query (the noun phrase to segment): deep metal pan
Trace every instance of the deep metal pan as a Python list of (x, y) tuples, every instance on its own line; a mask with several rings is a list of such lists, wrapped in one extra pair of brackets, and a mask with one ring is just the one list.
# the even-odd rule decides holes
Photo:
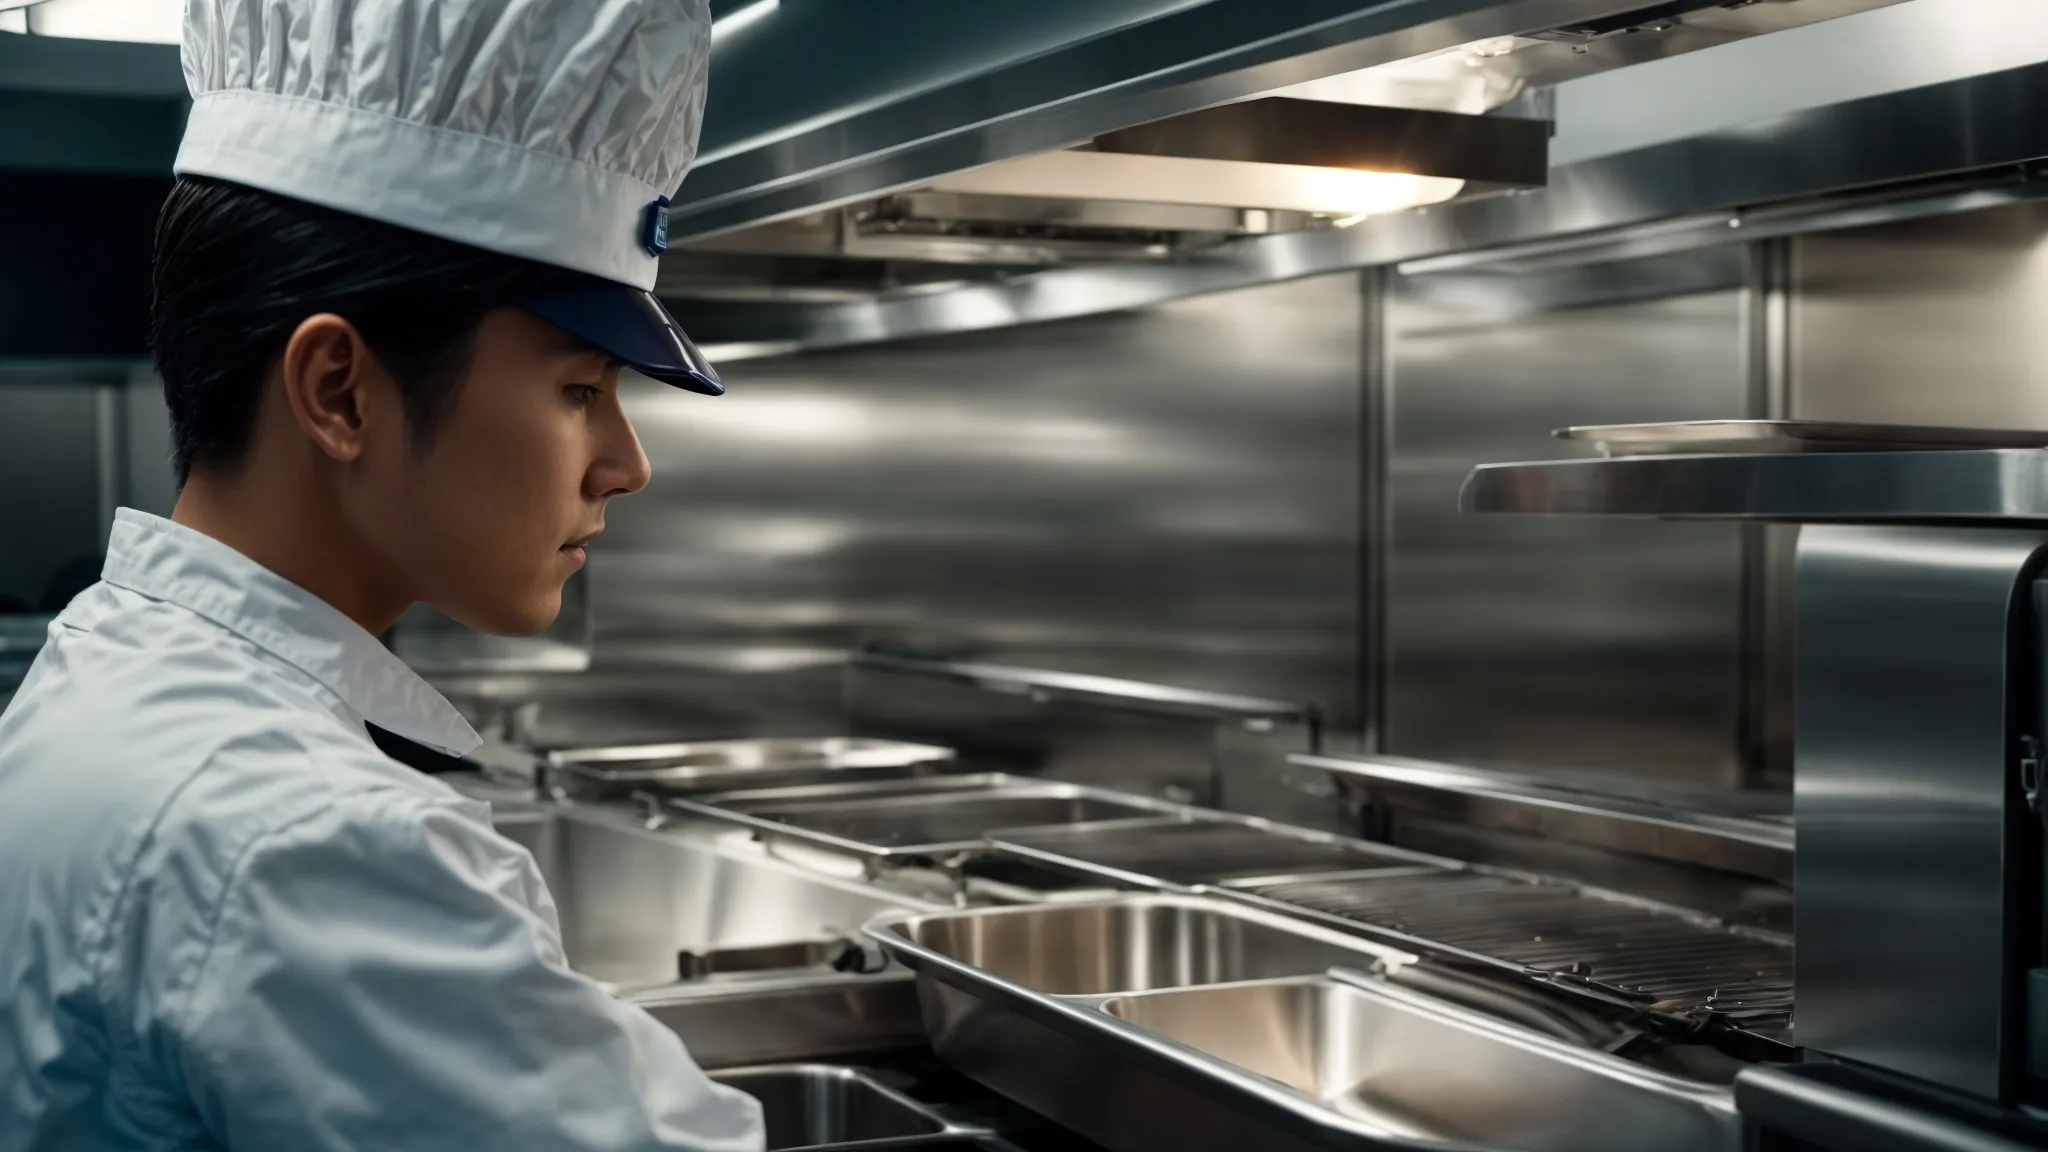
[[(1396, 987), (1325, 991), (1327, 967), (1400, 971), (1413, 957), (1295, 920), (1199, 897), (1154, 895), (1079, 905), (886, 916), (868, 924), (867, 933), (916, 977), (923, 1022), (937, 1054), (965, 1074), (1119, 1152), (1353, 1149), (1364, 1151), (1495, 1147), (1584, 1152), (1651, 1146), (1693, 1152), (1731, 1152), (1740, 1146), (1740, 1127), (1724, 1090), (1662, 1075), (1587, 1048), (1571, 1046)], [(1317, 1060), (1347, 1061), (1324, 1091), (1309, 1081)], [(1346, 1034), (1361, 1020), (1383, 1030)]]

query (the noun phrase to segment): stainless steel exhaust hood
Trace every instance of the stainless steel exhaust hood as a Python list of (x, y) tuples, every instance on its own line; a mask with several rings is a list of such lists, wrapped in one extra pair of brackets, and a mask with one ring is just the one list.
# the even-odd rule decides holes
[(969, 169), (1071, 148), (1122, 129), (1281, 91), (1311, 98), (1477, 113), (1533, 86), (1895, 3), (1891, 0), (1299, 0), (1095, 0), (1085, 21), (1065, 2), (1045, 6), (1083, 35), (1047, 48), (1038, 29), (1000, 23), (1024, 19), (1008, 6), (939, 4), (927, 0), (875, 0), (859, 6), (860, 22), (847, 25), (849, 7), (826, 0), (783, 0), (773, 15), (726, 38), (713, 64), (719, 91), (736, 100), (807, 82), (792, 70), (791, 46), (885, 29), (918, 44), (923, 20), (950, 34), (921, 68), (905, 71), (893, 53), (834, 58), (838, 67), (903, 77), (896, 86), (852, 73), (835, 79), (858, 102), (796, 106), (740, 135), (724, 127), (746, 117), (711, 108), (705, 151), (673, 207), (671, 235), (678, 241), (710, 237), (919, 189)]
[[(1532, 96), (1556, 81), (1891, 4), (1890, 0), (1307, 0), (1284, 6), (1253, 0), (1099, 0), (1139, 18), (1018, 59), (954, 69), (955, 79), (914, 87), (740, 141), (720, 135), (714, 106), (705, 156), (681, 190), (658, 291), (678, 299), (819, 302), (920, 294), (995, 281), (1046, 266), (1180, 262), (1242, 237), (1352, 225), (1369, 215), (1543, 184), (1549, 127)], [(777, 35), (820, 33), (824, 8), (780, 0)], [(731, 90), (747, 91), (747, 52), (726, 53), (713, 63)], [(918, 0), (876, 0), (875, 16)]]

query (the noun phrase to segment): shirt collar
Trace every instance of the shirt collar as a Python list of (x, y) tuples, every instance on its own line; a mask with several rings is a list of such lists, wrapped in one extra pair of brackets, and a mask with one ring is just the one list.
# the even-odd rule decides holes
[(106, 582), (181, 607), (253, 643), (327, 687), (366, 721), (413, 741), (460, 757), (473, 750), (481, 739), (448, 702), (369, 633), (334, 607), (215, 539), (159, 517), (124, 508), (117, 512), (102, 577)]

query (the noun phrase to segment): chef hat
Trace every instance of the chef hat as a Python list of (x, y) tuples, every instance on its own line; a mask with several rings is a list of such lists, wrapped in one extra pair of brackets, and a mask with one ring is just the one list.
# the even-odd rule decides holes
[(654, 377), (715, 396), (723, 386), (650, 291), (667, 241), (667, 204), (695, 156), (712, 38), (708, 0), (186, 0), (182, 65), (194, 100), (174, 171), (229, 181), (499, 253), (582, 271), (606, 282), (526, 303), (526, 309)]

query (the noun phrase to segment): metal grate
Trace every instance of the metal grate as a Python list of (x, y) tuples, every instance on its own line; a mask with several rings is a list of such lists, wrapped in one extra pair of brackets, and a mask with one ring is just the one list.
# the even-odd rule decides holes
[(1134, 874), (1180, 886), (1217, 883), (1254, 877), (1271, 877), (1388, 867), (1413, 868), (1413, 861), (1397, 853), (1381, 853), (1361, 844), (1296, 835), (1225, 821), (1130, 822), (1096, 828), (1008, 830), (995, 840), (1098, 869)]
[(1728, 927), (1716, 921), (1554, 884), (1468, 871), (1292, 879), (1240, 886), (1239, 890), (1263, 900), (1357, 924), (1380, 927), (1480, 960), (1555, 974), (1598, 988), (1653, 1001), (1660, 1010), (1682, 1012), (1709, 1007), (1742, 1025), (1759, 1026), (1789, 1018), (1793, 1001), (1792, 946), (1783, 939)]

